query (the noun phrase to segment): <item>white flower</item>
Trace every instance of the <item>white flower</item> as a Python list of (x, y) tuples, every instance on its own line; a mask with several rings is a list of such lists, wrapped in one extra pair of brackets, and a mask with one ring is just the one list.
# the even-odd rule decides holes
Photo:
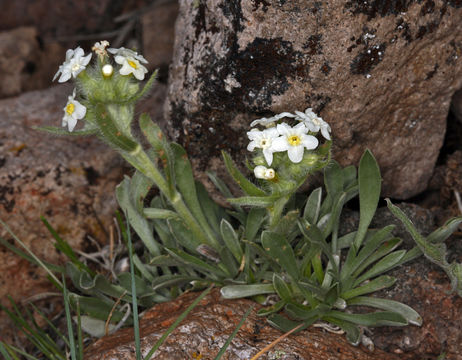
[(65, 61), (59, 68), (58, 72), (54, 75), (53, 81), (61, 74), (60, 78), (58, 80), (59, 83), (65, 82), (72, 77), (76, 78), (78, 74), (83, 71), (91, 60), (92, 54), (90, 54), (84, 57), (84, 52), (82, 48), (78, 47), (74, 50), (70, 49), (66, 51), (66, 57)]
[(253, 122), (249, 125), (253, 127), (259, 124), (268, 127), (275, 125), (273, 123), (285, 117), (290, 117), (292, 118), (296, 116), (292, 114), (287, 112), (284, 112), (269, 118), (263, 118), (252, 121)]
[(275, 175), (275, 173), (274, 169), (270, 168), (266, 168), (265, 166), (259, 165), (254, 168), (254, 173), (256, 178), (268, 180), (274, 179)]
[(281, 136), (273, 140), (272, 145), (272, 151), (275, 152), (287, 151), (289, 159), (294, 163), (298, 163), (302, 161), (305, 148), (309, 150), (314, 149), (318, 146), (318, 141), (313, 135), (307, 135), (308, 130), (304, 123), (299, 123), (294, 127), (290, 127), (287, 123), (277, 124), (277, 131)]
[(109, 47), (108, 52), (115, 55), (115, 61), (120, 64), (122, 63), (116, 60), (118, 56), (123, 57), (130, 57), (135, 59), (142, 63), (147, 64), (148, 62), (143, 56), (132, 50), (122, 47), (118, 49), (114, 48), (110, 48)]
[(92, 52), (93, 50), (101, 59), (108, 54), (107, 53), (106, 49), (109, 45), (109, 42), (105, 40), (104, 40), (100, 42), (96, 42), (92, 48)]
[(62, 127), (68, 126), (69, 131), (72, 132), (78, 120), (84, 118), (86, 114), (86, 107), (81, 104), (76, 100), (74, 99), (76, 94), (74, 88), (73, 94), (68, 97), (68, 101), (66, 107), (64, 107), (64, 116), (62, 120)]
[(330, 134), (331, 130), (330, 126), (320, 117), (312, 111), (312, 108), (307, 108), (304, 113), (299, 111), (294, 112), (298, 115), (294, 118), (297, 120), (303, 121), (309, 130), (310, 131), (316, 133), (320, 130), (324, 138), (328, 140), (331, 140)]
[(248, 139), (252, 141), (247, 145), (247, 151), (254, 151), (255, 148), (261, 148), (266, 161), (270, 166), (273, 160), (273, 154), (274, 150), (272, 148), (272, 144), (275, 139), (280, 135), (275, 127), (261, 131), (257, 129), (253, 129), (247, 133)]
[(148, 71), (141, 63), (148, 64), (147, 60), (143, 56), (132, 50), (122, 47), (118, 49), (112, 48), (107, 49), (109, 52), (115, 55), (114, 59), (116, 63), (122, 65), (121, 69), (118, 71), (122, 75), (126, 75), (133, 74), (135, 78), (139, 80), (143, 80), (145, 75)]

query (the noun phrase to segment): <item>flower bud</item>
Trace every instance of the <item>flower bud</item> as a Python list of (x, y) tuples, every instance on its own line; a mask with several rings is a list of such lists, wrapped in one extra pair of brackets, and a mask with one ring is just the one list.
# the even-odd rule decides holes
[(104, 77), (110, 77), (113, 73), (113, 66), (109, 64), (105, 64), (102, 68), (102, 73)]
[(261, 165), (259, 165), (255, 167), (254, 170), (255, 177), (259, 179), (265, 179), (265, 173), (267, 169), (267, 168)]
[(270, 168), (268, 169), (266, 169), (264, 173), (264, 179), (269, 180), (271, 180), (275, 178), (275, 173), (274, 169)]

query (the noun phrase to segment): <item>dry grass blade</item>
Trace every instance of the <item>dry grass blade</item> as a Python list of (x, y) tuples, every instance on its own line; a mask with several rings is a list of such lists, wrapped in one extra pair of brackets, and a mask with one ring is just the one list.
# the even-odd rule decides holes
[(302, 323), (288, 332), (282, 335), (264, 348), (251, 358), (250, 360), (255, 360), (270, 350), (280, 342), (286, 338), (291, 334), (299, 329), (306, 324)]

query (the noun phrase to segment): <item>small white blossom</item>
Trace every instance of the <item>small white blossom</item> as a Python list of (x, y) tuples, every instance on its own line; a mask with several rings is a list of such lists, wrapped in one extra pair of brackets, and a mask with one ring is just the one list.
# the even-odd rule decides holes
[(299, 111), (295, 111), (296, 115), (295, 119), (303, 122), (310, 131), (316, 133), (320, 130), (324, 138), (328, 140), (331, 140), (330, 134), (331, 130), (329, 124), (316, 114), (312, 110), (312, 108), (307, 108), (304, 113)]
[(107, 53), (106, 49), (109, 45), (109, 42), (105, 40), (104, 40), (100, 42), (96, 42), (92, 48), (92, 49), (101, 59), (108, 54)]
[(259, 165), (254, 168), (254, 173), (256, 178), (268, 180), (274, 179), (275, 175), (275, 173), (274, 169), (270, 168), (266, 168), (265, 166)]
[(143, 56), (132, 50), (122, 47), (118, 49), (114, 48), (109, 48), (108, 50), (111, 54), (115, 55), (115, 61), (120, 64), (122, 63), (121, 59), (120, 58), (118, 62), (116, 57), (122, 57), (126, 58), (129, 57), (133, 58), (137, 60), (141, 63), (147, 64), (148, 62)]
[(247, 133), (248, 139), (252, 141), (247, 145), (247, 151), (254, 151), (255, 148), (261, 148), (266, 161), (270, 166), (273, 160), (273, 154), (274, 150), (272, 148), (272, 144), (275, 139), (280, 135), (275, 127), (261, 131), (257, 129), (253, 129)]
[(61, 74), (60, 78), (58, 80), (59, 83), (65, 82), (72, 77), (76, 78), (78, 74), (83, 71), (91, 60), (92, 54), (84, 56), (84, 52), (82, 48), (78, 47), (74, 50), (70, 49), (66, 51), (66, 58), (64, 63), (59, 66), (59, 71), (54, 75), (53, 81)]
[(86, 114), (86, 107), (81, 104), (75, 98), (75, 88), (73, 94), (68, 97), (68, 101), (66, 107), (64, 107), (64, 115), (62, 121), (62, 127), (68, 126), (69, 131), (72, 132), (76, 125), (78, 120), (84, 118)]
[(281, 136), (273, 140), (272, 145), (272, 152), (278, 152), (287, 151), (289, 159), (294, 163), (298, 163), (302, 161), (305, 148), (309, 150), (314, 149), (318, 146), (318, 140), (313, 135), (307, 135), (308, 129), (304, 123), (299, 123), (294, 128), (285, 123), (277, 124), (277, 131)]
[(288, 112), (284, 112), (269, 118), (263, 118), (252, 121), (251, 125), (249, 126), (253, 127), (260, 124), (266, 127), (274, 126), (274, 122), (275, 122), (285, 117), (289, 117), (293, 118), (296, 116)]

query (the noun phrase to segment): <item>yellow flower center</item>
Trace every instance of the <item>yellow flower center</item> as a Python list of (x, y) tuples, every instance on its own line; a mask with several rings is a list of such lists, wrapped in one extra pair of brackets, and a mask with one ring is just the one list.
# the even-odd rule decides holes
[(66, 107), (66, 112), (69, 116), (72, 115), (75, 110), (75, 105), (73, 103), (69, 103)]
[(138, 66), (137, 65), (134, 61), (130, 60), (127, 61), (130, 66), (135, 69), (137, 69)]
[(71, 68), (73, 72), (75, 72), (79, 70), (81, 66), (80, 65), (79, 63), (74, 63), (76, 64), (73, 64)]
[(288, 141), (291, 146), (298, 146), (301, 142), (301, 140), (299, 136), (296, 135), (292, 135), (288, 137)]

